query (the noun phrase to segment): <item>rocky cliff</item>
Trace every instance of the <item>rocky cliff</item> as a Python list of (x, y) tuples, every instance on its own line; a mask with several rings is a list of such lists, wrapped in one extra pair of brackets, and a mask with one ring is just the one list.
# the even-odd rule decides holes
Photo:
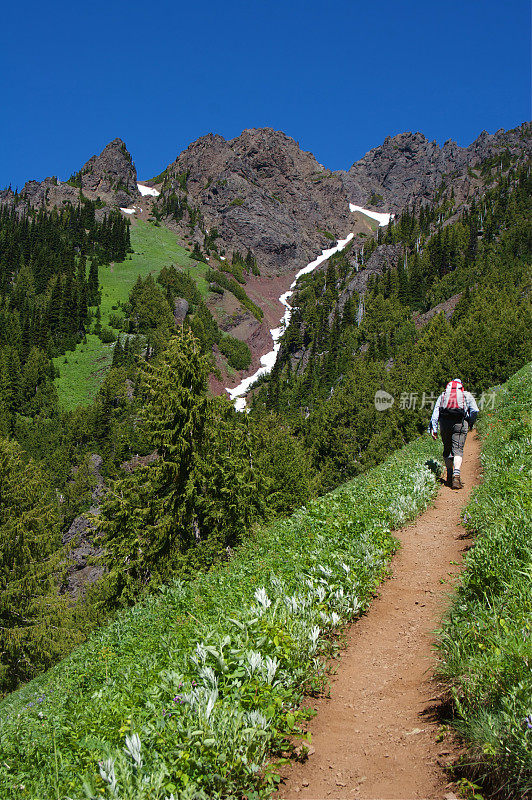
[(317, 162), (312, 154), (301, 150), (297, 142), (282, 133), (268, 128), (247, 130), (231, 141), (210, 133), (191, 144), (163, 173), (162, 195), (158, 202), (161, 208), (172, 192), (189, 207), (177, 227), (183, 234), (190, 235), (201, 245), (206, 231), (216, 227), (218, 248), (228, 251), (251, 249), (265, 274), (283, 274), (294, 271), (312, 259), (334, 239), (344, 237), (355, 225), (349, 210), (349, 202), (370, 208), (397, 212), (414, 201), (429, 202), (444, 188), (454, 190), (457, 204), (465, 203), (482, 190), (486, 176), (475, 170), (491, 158), (523, 158), (531, 154), (530, 125), (524, 124), (514, 130), (490, 135), (484, 132), (466, 149), (449, 140), (441, 147), (419, 133), (404, 133), (386, 140), (345, 171), (332, 172)]
[[(218, 245), (229, 253), (235, 250), (245, 253), (248, 248), (257, 255), (261, 268), (266, 274), (285, 273), (292, 271), (313, 258), (322, 248), (330, 246), (331, 240), (345, 236), (349, 230), (349, 209), (341, 178), (318, 163), (312, 154), (302, 151), (294, 140), (282, 133), (268, 129), (251, 129), (229, 142), (218, 135), (207, 135), (192, 144), (167, 168), (160, 205), (171, 191), (184, 198), (190, 207), (200, 208), (205, 231), (216, 227), (219, 236)], [(189, 231), (190, 216), (186, 215), (181, 222), (182, 231)]]
[(119, 206), (127, 205), (132, 199), (138, 196), (136, 169), (131, 156), (126, 147), (125, 143), (118, 137), (111, 141), (98, 156), (92, 156), (77, 174), (84, 190), (88, 190), (98, 195), (103, 199), (107, 198)]
[(485, 131), (468, 147), (462, 148), (450, 139), (441, 147), (435, 142), (429, 142), (422, 133), (403, 133), (392, 138), (388, 136), (382, 145), (371, 150), (361, 159), (353, 164), (349, 171), (342, 176), (350, 201), (397, 212), (412, 202), (430, 202), (442, 186), (454, 189), (457, 202), (463, 202), (479, 191), (482, 180), (477, 168), (489, 159), (500, 157), (521, 160), (532, 155), (532, 140), (530, 123), (525, 123), (510, 131), (501, 130), (492, 135)]
[(65, 202), (78, 203), (80, 188), (89, 199), (99, 199), (111, 207), (128, 205), (139, 196), (137, 185), (137, 176), (135, 166), (124, 142), (117, 137), (106, 146), (99, 156), (93, 155), (78, 172), (73, 174), (68, 182), (61, 183), (56, 177), (49, 177), (40, 182), (31, 180), (26, 183), (20, 192), (16, 195), (11, 188), (0, 190), (0, 204), (17, 205), (29, 204), (34, 207), (43, 207), (60, 206)]
[[(297, 142), (283, 133), (269, 128), (247, 130), (231, 141), (213, 133), (200, 138), (180, 154), (155, 182), (162, 191), (153, 208), (187, 240), (202, 244), (215, 227), (217, 249), (229, 258), (236, 249), (244, 255), (250, 248), (265, 276), (284, 275), (297, 271), (336, 239), (345, 237), (348, 232), (371, 232), (367, 222), (349, 212), (349, 201), (367, 208), (397, 212), (411, 203), (431, 202), (443, 188), (453, 189), (457, 207), (480, 195), (490, 177), (485, 165), (492, 159), (494, 167), (532, 156), (532, 127), (528, 122), (510, 131), (484, 132), (466, 149), (449, 140), (441, 147), (420, 133), (404, 133), (386, 140), (345, 171), (332, 172), (318, 162), (312, 154), (301, 150)], [(109, 206), (129, 206), (140, 201), (135, 166), (123, 141), (117, 137), (97, 156), (92, 156), (67, 184), (50, 177), (41, 182), (28, 181), (17, 198), (19, 202), (49, 206), (78, 201), (80, 188), (87, 197), (104, 201)], [(184, 213), (177, 220), (168, 213), (168, 200), (173, 194), (178, 198)], [(0, 204), (17, 202), (12, 189), (0, 190)]]

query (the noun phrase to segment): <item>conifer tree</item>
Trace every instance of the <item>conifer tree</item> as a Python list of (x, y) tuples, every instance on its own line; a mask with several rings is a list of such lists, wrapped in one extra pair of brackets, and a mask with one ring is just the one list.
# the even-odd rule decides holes
[(122, 604), (128, 603), (148, 587), (169, 579), (172, 575), (209, 564), (223, 552), (225, 546), (234, 544), (249, 527), (261, 506), (263, 493), (261, 482), (252, 465), (252, 450), (246, 418), (238, 417), (227, 400), (219, 398), (211, 399), (206, 397), (206, 364), (199, 343), (190, 330), (183, 329), (170, 342), (159, 362), (146, 365), (142, 392), (146, 401), (145, 428), (160, 456), (155, 462), (117, 482), (104, 504), (100, 521), (101, 542), (105, 552), (104, 561), (108, 568), (104, 602)]
[(18, 443), (0, 439), (0, 492), (2, 500), (0, 507), (0, 692), (13, 689), (21, 681), (27, 680), (52, 663), (78, 640), (80, 634), (75, 634), (67, 602), (59, 594), (61, 575), (60, 567), (64, 557), (61, 552), (60, 518), (54, 493), (41, 470), (33, 461), (26, 462)]

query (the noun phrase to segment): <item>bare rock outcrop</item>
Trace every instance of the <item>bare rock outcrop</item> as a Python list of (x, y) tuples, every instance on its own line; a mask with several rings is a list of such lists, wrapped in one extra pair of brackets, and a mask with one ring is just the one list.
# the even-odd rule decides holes
[(313, 155), (300, 149), (298, 143), (283, 133), (269, 128), (245, 130), (240, 136), (228, 141), (219, 135), (209, 134), (192, 143), (165, 171), (159, 206), (163, 208), (167, 195), (174, 193), (195, 212), (192, 219), (188, 209), (178, 224), (178, 230), (187, 235), (194, 229), (193, 237), (201, 246), (204, 233), (217, 228), (217, 245), (228, 252), (252, 250), (264, 275), (286, 274), (299, 268), (353, 228), (353, 216), (349, 211), (349, 201), (367, 208), (397, 212), (413, 202), (430, 202), (442, 187), (453, 189), (458, 207), (483, 190), (483, 177), (472, 170), (487, 160), (501, 154), (521, 160), (531, 155), (530, 125), (524, 124), (511, 131), (500, 131), (491, 135), (484, 132), (466, 149), (449, 140), (441, 147), (421, 134), (409, 132), (386, 138), (382, 145), (370, 151), (347, 171), (332, 172), (317, 162)]
[(105, 568), (93, 562), (103, 553), (95, 541), (95, 525), (92, 517), (98, 515), (100, 508), (100, 502), (105, 490), (104, 480), (101, 474), (102, 458), (97, 454), (92, 454), (90, 458), (90, 470), (94, 480), (94, 484), (92, 492), (92, 504), (88, 513), (82, 513), (74, 519), (62, 538), (62, 544), (68, 547), (69, 561), (66, 579), (66, 591), (75, 598), (82, 596), (88, 587), (102, 576)]
[(119, 206), (128, 205), (132, 199), (138, 196), (136, 169), (131, 156), (126, 147), (125, 143), (119, 138), (114, 138), (98, 156), (92, 156), (77, 174), (83, 188)]
[(60, 182), (55, 176), (46, 178), (40, 182), (32, 180), (26, 182), (22, 189), (16, 195), (11, 187), (0, 191), (0, 205), (23, 207), (29, 204), (32, 208), (61, 206), (66, 202), (78, 204), (80, 191), (88, 198), (94, 200), (98, 198), (110, 208), (130, 205), (139, 195), (137, 187), (137, 178), (135, 166), (124, 142), (117, 137), (106, 146), (99, 156), (93, 155), (78, 172), (73, 174), (68, 182)]
[(474, 174), (473, 170), (488, 159), (505, 154), (520, 161), (532, 155), (532, 141), (529, 122), (509, 131), (499, 130), (494, 135), (483, 131), (472, 144), (464, 148), (449, 140), (441, 147), (434, 141), (430, 142), (422, 133), (405, 132), (393, 137), (387, 137), (382, 145), (371, 150), (361, 159), (353, 164), (347, 173), (343, 173), (344, 181), (350, 200), (361, 205), (372, 203), (375, 208), (380, 205), (388, 211), (397, 212), (414, 201), (427, 202), (432, 200), (442, 185), (454, 189), (457, 201), (462, 202), (475, 193), (479, 185), (479, 177)]
[[(301, 150), (295, 141), (281, 132), (267, 128), (246, 130), (237, 138), (227, 141), (220, 136), (210, 134), (194, 142), (167, 168), (161, 203), (169, 192), (184, 196), (184, 176), (186, 176), (186, 195), (188, 205), (199, 208), (206, 230), (216, 227), (220, 244), (228, 253), (236, 250), (245, 253), (248, 248), (257, 256), (261, 270), (267, 275), (288, 273), (309, 261), (322, 249), (331, 246), (331, 240), (343, 237), (349, 232), (350, 213), (341, 178), (318, 163), (312, 154)], [(181, 223), (184, 231), (188, 229), (190, 218), (186, 216)]]

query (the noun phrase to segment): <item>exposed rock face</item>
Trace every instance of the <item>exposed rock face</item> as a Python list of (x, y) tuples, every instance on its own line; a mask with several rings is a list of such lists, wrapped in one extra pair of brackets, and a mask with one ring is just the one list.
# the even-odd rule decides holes
[(392, 138), (388, 136), (382, 145), (370, 151), (343, 175), (350, 201), (363, 205), (382, 196), (382, 206), (391, 211), (398, 211), (415, 199), (419, 201), (430, 201), (443, 183), (454, 188), (458, 202), (465, 200), (477, 188), (478, 180), (467, 172), (469, 168), (473, 169), (487, 159), (507, 150), (512, 157), (525, 158), (532, 155), (532, 141), (529, 123), (524, 124), (510, 131), (501, 130), (492, 135), (484, 131), (469, 147), (462, 148), (450, 139), (441, 147), (435, 142), (429, 142), (422, 133), (403, 133)]
[(458, 303), (462, 296), (462, 293), (457, 293), (446, 300), (438, 304), (430, 309), (425, 313), (413, 315), (414, 322), (416, 328), (420, 328), (427, 324), (432, 318), (442, 312), (444, 313), (448, 321), (451, 318)]
[[(522, 160), (532, 155), (531, 124), (526, 123), (510, 131), (499, 131), (492, 135), (483, 132), (469, 147), (463, 148), (450, 140), (441, 147), (420, 133), (402, 133), (370, 151), (347, 171), (332, 172), (317, 162), (312, 154), (301, 150), (297, 142), (283, 133), (268, 128), (245, 130), (240, 136), (228, 141), (219, 135), (209, 134), (192, 143), (166, 170), (160, 198), (153, 201), (161, 209), (169, 192), (174, 192), (195, 211), (192, 219), (188, 210), (177, 226), (177, 231), (203, 245), (205, 233), (216, 227), (218, 234), (217, 247), (226, 250), (228, 258), (235, 249), (245, 255), (248, 248), (252, 250), (264, 275), (285, 275), (296, 271), (355, 228), (354, 215), (349, 212), (349, 202), (369, 208), (398, 212), (408, 204), (432, 200), (442, 185), (453, 188), (457, 205), (469, 201), (484, 190), (482, 177), (472, 171), (485, 160), (505, 153)], [(135, 167), (123, 141), (117, 137), (97, 156), (92, 156), (75, 176), (87, 197), (104, 201), (109, 205), (128, 206), (139, 199)], [(33, 206), (60, 206), (64, 201), (77, 202), (80, 189), (47, 177), (43, 182), (28, 181), (20, 194)], [(10, 188), (0, 192), (0, 204), (13, 204), (16, 198)]]
[[(443, 183), (454, 190), (458, 204), (472, 197), (483, 186), (480, 177), (467, 172), (486, 159), (506, 151), (522, 159), (532, 152), (530, 125), (524, 124), (515, 130), (488, 135), (485, 131), (466, 149), (449, 140), (442, 148), (435, 142), (430, 142), (420, 133), (404, 133), (387, 140), (353, 165), (349, 171), (331, 172), (317, 162), (312, 154), (302, 151), (293, 139), (269, 128), (245, 130), (239, 137), (229, 141), (218, 135), (209, 134), (193, 143), (167, 168), (161, 203), (168, 192), (175, 192), (201, 213), (205, 230), (217, 227), (218, 245), (230, 251), (252, 249), (264, 274), (285, 274), (301, 267), (332, 243), (325, 230), (336, 239), (344, 237), (351, 229), (353, 218), (348, 209), (348, 202), (397, 212), (415, 199), (419, 202), (432, 200)], [(190, 218), (187, 214), (180, 224), (181, 231), (190, 235)], [(194, 238), (201, 244), (202, 235), (197, 227)]]
[[(80, 181), (83, 194), (90, 199), (98, 198), (112, 206), (128, 206), (139, 195), (136, 183), (137, 178), (135, 166), (123, 141), (118, 138), (107, 145), (99, 156), (92, 156), (74, 177)], [(60, 206), (65, 202), (78, 203), (80, 187), (59, 182), (56, 177), (49, 177), (40, 182), (28, 180), (19, 194), (19, 203), (22, 207), (28, 203), (34, 207), (45, 207)], [(16, 199), (13, 190), (9, 189), (0, 190), (0, 205), (13, 205)]]
[(189, 305), (186, 299), (182, 298), (176, 298), (174, 302), (174, 319), (177, 326), (182, 326), (189, 309)]
[(87, 189), (104, 199), (109, 198), (110, 202), (120, 206), (127, 205), (132, 199), (138, 195), (136, 170), (130, 154), (127, 149), (125, 144), (120, 138), (116, 138), (106, 146), (99, 156), (92, 156), (81, 169), (80, 173), (83, 189)]
[[(285, 134), (268, 129), (245, 130), (237, 139), (227, 141), (218, 135), (208, 135), (191, 144), (168, 169), (165, 190), (183, 194), (179, 176), (187, 174), (187, 197), (189, 205), (199, 207), (207, 230), (216, 226), (219, 236), (219, 243), (229, 251), (238, 250), (244, 254), (249, 247), (257, 256), (261, 270), (266, 274), (287, 273), (312, 260), (321, 249), (331, 246), (331, 238), (324, 235), (327, 230), (335, 240), (349, 233), (349, 209), (342, 181), (339, 176), (321, 166), (310, 153), (301, 151), (297, 143)], [(186, 231), (189, 219), (183, 219), (182, 226)]]
[[(344, 291), (339, 295), (338, 304), (339, 313), (342, 313), (347, 299), (355, 293), (364, 294), (367, 288), (369, 280), (372, 275), (381, 275), (388, 269), (397, 267), (399, 260), (403, 258), (403, 249), (401, 244), (389, 245), (383, 244), (378, 246), (369, 258), (366, 264), (358, 271), (347, 285)], [(354, 257), (352, 257), (350, 263), (354, 267)]]
[(63, 544), (70, 544), (69, 557), (70, 564), (67, 570), (66, 587), (67, 592), (76, 598), (84, 594), (86, 588), (100, 578), (104, 573), (104, 568), (93, 563), (92, 560), (102, 554), (102, 550), (94, 545), (94, 533), (95, 527), (88, 515), (82, 514), (75, 518), (63, 538)]
[[(41, 183), (33, 180), (27, 181), (18, 196), (17, 207), (28, 204), (34, 207), (41, 207), (60, 206), (65, 202), (78, 203), (79, 191), (80, 190), (65, 183), (60, 183), (55, 176), (46, 178)], [(17, 199), (10, 187), (9, 189), (0, 190), (0, 205), (14, 205)]]
[(94, 536), (95, 527), (90, 515), (97, 515), (100, 510), (100, 501), (105, 491), (104, 481), (101, 475), (102, 458), (97, 454), (91, 454), (91, 473), (95, 479), (95, 483), (92, 493), (92, 505), (88, 514), (82, 514), (75, 518), (68, 529), (63, 535), (62, 540), (63, 545), (69, 545), (69, 566), (67, 570), (66, 591), (75, 598), (83, 595), (87, 587), (101, 577), (104, 572), (104, 568), (93, 563), (93, 559), (101, 555), (103, 551), (96, 546)]

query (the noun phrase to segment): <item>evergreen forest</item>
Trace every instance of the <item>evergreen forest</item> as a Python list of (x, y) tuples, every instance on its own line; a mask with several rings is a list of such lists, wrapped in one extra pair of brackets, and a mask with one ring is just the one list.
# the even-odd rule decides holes
[[(294, 309), (271, 374), (259, 379), (248, 396), (249, 413), (238, 413), (226, 397), (213, 396), (207, 387), (216, 370), (213, 347), (237, 370), (247, 369), (252, 359), (247, 345), (223, 331), (208, 307), (206, 291), (190, 273), (170, 262), (158, 274), (140, 278), (105, 326), (101, 324), (99, 268), (126, 261), (131, 249), (129, 219), (80, 195), (79, 204), (52, 209), (0, 205), (0, 692), (7, 712), (0, 780), (4, 797), (45, 797), (15, 792), (10, 776), (22, 749), (32, 752), (54, 785), (48, 797), (112, 797), (111, 758), (125, 797), (193, 797), (265, 796), (276, 784), (262, 768), (267, 752), (280, 752), (299, 718), (292, 711), (309, 683), (320, 625), (332, 628), (364, 611), (395, 547), (391, 531), (427, 506), (436, 486), (424, 464), (436, 453), (425, 432), (434, 403), (448, 380), (459, 376), (486, 414), (510, 400), (500, 387), (531, 360), (532, 165), (508, 161), (473, 203), (457, 205), (453, 191), (443, 184), (433, 202), (409, 206), (372, 236), (359, 236), (298, 283), (291, 301)], [(82, 343), (92, 333), (112, 349), (112, 362), (92, 403), (65, 411), (55, 388), (59, 359)], [(52, 713), (41, 712), (57, 761), (47, 770), (38, 719), (31, 717), (18, 750), (9, 718), (47, 694), (56, 679), (70, 699), (57, 701), (57, 727), (47, 728)], [(260, 272), (250, 251), (219, 269), (204, 269), (209, 293), (230, 292), (258, 320), (263, 312), (245, 293), (246, 276)], [(99, 577), (75, 595), (69, 589), (76, 520), (85, 514), (92, 547), (89, 562)], [(513, 770), (522, 769), (523, 783), (510, 782), (512, 792), (532, 781), (529, 749), (510, 760), (494, 735), (484, 779), (503, 785)], [(321, 622), (297, 591), (306, 579), (317, 592), (321, 562), (331, 599)], [(134, 617), (138, 614), (164, 665), (164, 675), (144, 651), (137, 676), (125, 653), (143, 637)], [(148, 712), (182, 695), (196, 718), (191, 730), (179, 715), (153, 722)], [(441, 633), (447, 673), (466, 654), (452, 650), (461, 630), (458, 610)], [(171, 644), (177, 667), (163, 657), (166, 626), (173, 613), (182, 625)], [(96, 731), (75, 699), (85, 687), (99, 710)], [(350, 551), (348, 505), (356, 502), (360, 541)], [(179, 200), (170, 197), (152, 225), (183, 214)], [(318, 556), (301, 552), (295, 526), (305, 527)], [(27, 760), (20, 783), (44, 791)], [(478, 697), (467, 693), (469, 735), (481, 736), (471, 711)], [(79, 714), (80, 741), (67, 732), (68, 713)], [(217, 622), (226, 591), (232, 628)], [(351, 594), (339, 563), (358, 575)], [(409, 509), (402, 517), (392, 498), (400, 490)], [(366, 488), (375, 486), (381, 513), (366, 500)], [(394, 399), (384, 411), (375, 406), (377, 391)], [(186, 300), (183, 324), (175, 325), (176, 301)], [(254, 665), (243, 654), (252, 648), (268, 654)], [(481, 592), (464, 591), (464, 601), (477, 608)], [(284, 552), (294, 557), (291, 568), (270, 560)], [(146, 705), (137, 702), (141, 684), (151, 688)], [(515, 561), (521, 569), (529, 543), (523, 542)], [(479, 529), (490, 522), (483, 506), (477, 513)], [(185, 649), (195, 636), (204, 641), (192, 654)], [(526, 405), (525, 377), (515, 389)], [(524, 464), (522, 429), (514, 435)], [(409, 490), (409, 474), (416, 475), (418, 490)], [(191, 681), (193, 658), (201, 686)], [(208, 741), (226, 736), (216, 751)], [(134, 737), (142, 730), (143, 756)], [(524, 711), (516, 688), (516, 714)], [(125, 710), (112, 711), (119, 695)], [(405, 466), (392, 454), (403, 449)]]

